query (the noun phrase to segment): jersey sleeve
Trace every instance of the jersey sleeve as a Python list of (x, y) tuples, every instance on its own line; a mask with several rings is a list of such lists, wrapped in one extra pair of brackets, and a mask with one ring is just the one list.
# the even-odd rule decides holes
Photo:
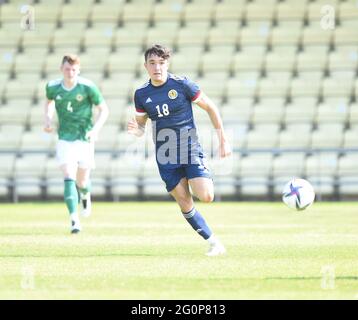
[(97, 87), (97, 86), (94, 85), (89, 87), (89, 93), (90, 101), (91, 101), (93, 105), (99, 105), (104, 99), (100, 91)]
[(191, 80), (187, 78), (185, 78), (183, 82), (184, 89), (187, 96), (191, 101), (195, 103), (199, 101), (200, 99), (201, 91), (199, 87), (196, 83)]
[(54, 100), (54, 96), (53, 91), (49, 85), (49, 83), (47, 83), (46, 86), (46, 96), (48, 100)]
[(138, 91), (137, 90), (134, 95), (134, 100), (135, 104), (136, 114), (138, 116), (143, 116), (147, 114), (147, 113), (143, 105), (139, 96)]

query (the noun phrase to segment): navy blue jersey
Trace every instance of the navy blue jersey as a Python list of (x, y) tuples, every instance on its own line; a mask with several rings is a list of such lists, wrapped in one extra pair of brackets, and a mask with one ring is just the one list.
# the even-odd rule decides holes
[[(193, 116), (192, 103), (197, 101), (200, 96), (200, 89), (197, 84), (185, 77), (179, 77), (168, 73), (167, 81), (162, 86), (153, 86), (149, 80), (145, 85), (136, 90), (134, 98), (136, 111), (136, 115), (147, 115), (152, 120), (153, 130), (153, 137), (157, 152), (157, 159), (162, 147), (166, 147), (169, 154), (172, 151), (177, 152), (176, 162), (182, 163), (190, 163), (190, 156), (193, 151), (199, 154), (201, 150), (196, 131), (196, 128)], [(188, 154), (185, 153), (188, 148)], [(174, 164), (171, 160), (170, 164)], [(176, 140), (173, 137), (175, 134)]]

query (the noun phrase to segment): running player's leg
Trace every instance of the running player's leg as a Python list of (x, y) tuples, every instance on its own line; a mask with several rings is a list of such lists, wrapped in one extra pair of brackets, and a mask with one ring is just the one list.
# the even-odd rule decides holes
[(90, 177), (91, 168), (78, 168), (76, 181), (82, 207), (82, 212), (81, 212), (84, 217), (86, 217), (90, 216), (91, 212), (91, 199), (90, 194), (91, 190)]
[(199, 233), (206, 241), (212, 236), (212, 232), (207, 224), (205, 220), (198, 210), (194, 206), (194, 202), (191, 194), (189, 188), (188, 181), (186, 178), (182, 178), (178, 184), (170, 193), (174, 198), (178, 204), (184, 216), (193, 229)]
[(81, 229), (80, 223), (77, 210), (78, 206), (78, 194), (76, 186), (76, 169), (77, 171), (76, 165), (67, 163), (61, 165), (60, 168), (63, 174), (64, 180), (64, 198), (68, 211), (70, 215), (71, 223), (71, 233), (78, 233)]
[(69, 141), (59, 140), (57, 144), (56, 151), (56, 156), (58, 163), (63, 175), (64, 181), (64, 200), (66, 204), (68, 211), (70, 215), (71, 225), (71, 233), (78, 233), (81, 229), (80, 223), (77, 210), (78, 206), (78, 194), (76, 186), (76, 174), (77, 170), (76, 149), (74, 143)]
[(212, 202), (214, 199), (214, 188), (213, 181), (211, 178), (201, 177), (197, 177), (188, 180), (189, 184), (194, 196), (198, 198), (201, 201), (207, 203)]
[[(200, 200), (207, 203), (213, 201), (214, 197), (214, 189), (213, 182), (211, 178), (210, 173), (206, 167), (202, 165), (193, 164), (186, 167), (186, 172), (188, 179), (188, 183), (194, 195)], [(214, 256), (224, 254), (226, 250), (217, 237), (212, 233), (208, 239), (207, 239), (210, 245), (209, 251), (207, 253), (208, 256)]]
[(77, 185), (79, 192), (81, 202), (82, 210), (81, 212), (82, 216), (86, 217), (90, 216), (91, 212), (91, 189), (90, 176), (91, 170), (95, 168), (94, 161), (94, 144), (92, 143), (82, 141), (78, 141), (77, 145), (80, 152), (78, 163), (79, 162), (77, 174)]

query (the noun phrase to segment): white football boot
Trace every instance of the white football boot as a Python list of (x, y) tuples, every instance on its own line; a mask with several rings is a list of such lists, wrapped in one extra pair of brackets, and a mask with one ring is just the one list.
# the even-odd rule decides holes
[(90, 193), (87, 193), (83, 198), (81, 195), (81, 207), (82, 205), (81, 214), (82, 216), (87, 218), (88, 217), (91, 215), (91, 200)]
[(81, 230), (81, 224), (77, 213), (73, 213), (70, 215), (71, 227), (71, 233), (74, 234), (79, 233)]
[(215, 256), (222, 255), (226, 254), (226, 250), (222, 243), (213, 235), (208, 239), (209, 245), (209, 249), (206, 255), (212, 257), (210, 256)]

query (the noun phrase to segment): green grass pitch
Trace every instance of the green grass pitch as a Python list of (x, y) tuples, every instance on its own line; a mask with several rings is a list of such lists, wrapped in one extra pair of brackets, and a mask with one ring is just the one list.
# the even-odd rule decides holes
[(63, 203), (24, 204), (0, 204), (0, 299), (358, 299), (358, 203), (317, 203), (304, 212), (291, 211), (281, 203), (228, 203), (196, 204), (227, 248), (229, 254), (219, 257), (206, 257), (207, 244), (194, 232), (181, 215), (175, 203), (94, 203), (92, 216), (86, 220), (82, 218), (83, 232), (77, 235), (69, 234), (69, 221)]

